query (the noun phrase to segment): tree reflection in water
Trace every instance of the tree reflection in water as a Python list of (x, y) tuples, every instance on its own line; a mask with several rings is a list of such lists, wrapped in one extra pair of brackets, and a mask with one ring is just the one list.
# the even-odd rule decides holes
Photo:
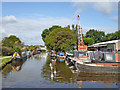
[[(94, 83), (101, 87), (102, 84), (100, 83), (104, 83), (106, 85), (105, 83), (114, 84), (115, 84), (117, 87), (120, 82), (118, 78), (119, 76), (119, 74), (98, 74), (92, 73), (82, 72), (72, 73), (74, 69), (69, 69), (67, 65), (64, 63), (62, 63), (55, 59), (50, 59), (48, 55), (47, 60), (45, 66), (44, 66), (42, 71), (42, 75), (45, 79), (50, 81), (51, 80), (58, 83), (77, 83), (79, 88), (84, 87), (83, 83), (87, 83), (85, 84), (90, 86), (89, 83), (89, 81), (92, 85), (92, 82), (96, 82)], [(91, 85), (90, 89), (92, 87)]]
[(65, 64), (65, 63), (60, 62), (54, 58), (49, 58), (49, 57), (48, 55), (47, 60), (45, 66), (44, 66), (42, 71), (42, 75), (45, 79), (54, 81), (60, 83), (74, 83), (75, 81), (75, 76), (71, 71)]
[(5, 79), (7, 76), (12, 70), (16, 72), (20, 71), (24, 62), (26, 61), (26, 58), (20, 61), (21, 60), (12, 60), (12, 62), (6, 66), (5, 67), (2, 71), (2, 73)]

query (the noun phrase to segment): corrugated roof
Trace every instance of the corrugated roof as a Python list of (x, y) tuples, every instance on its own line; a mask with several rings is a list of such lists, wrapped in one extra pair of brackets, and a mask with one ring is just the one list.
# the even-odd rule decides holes
[(120, 42), (120, 40), (114, 40), (110, 41), (104, 42), (94, 44), (90, 46), (87, 47), (96, 47), (105, 45), (114, 43), (119, 42)]

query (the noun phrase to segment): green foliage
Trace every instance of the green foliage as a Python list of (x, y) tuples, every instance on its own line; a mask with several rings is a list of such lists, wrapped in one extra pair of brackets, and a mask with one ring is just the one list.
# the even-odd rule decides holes
[(58, 28), (56, 29), (51, 32), (50, 33), (45, 39), (45, 45), (46, 45), (48, 50), (52, 49), (55, 50), (69, 50), (73, 49), (76, 44), (76, 41), (78, 40), (76, 40), (74, 32), (68, 28)]
[(2, 55), (5, 56), (12, 55), (14, 53), (14, 49), (8, 47), (2, 46)]
[(29, 50), (27, 48), (22, 50), (23, 52), (27, 52)]
[(48, 35), (50, 31), (47, 29), (45, 29), (42, 33), (41, 35), (43, 40), (44, 42), (47, 35)]
[(30, 46), (29, 47), (30, 50), (34, 50), (35, 48), (36, 47), (32, 45)]
[(14, 52), (21, 52), (21, 49), (17, 47), (18, 48), (14, 48)]
[(46, 50), (40, 50), (41, 53), (46, 52)]
[(117, 37), (117, 39), (120, 39), (120, 30), (119, 30), (115, 32), (115, 34)]
[(72, 24), (72, 29), (74, 32), (75, 29), (74, 24)]
[(66, 27), (70, 29), (70, 25), (69, 25)]
[(105, 32), (101, 31), (99, 31), (92, 29), (93, 30), (89, 30), (86, 34), (86, 38), (87, 37), (93, 38), (95, 44), (96, 43), (101, 42), (104, 36), (105, 36)]
[(0, 60), (2, 60), (2, 63), (1, 61), (0, 66), (4, 66), (7, 62), (11, 61), (11, 57), (7, 57), (9, 58), (1, 59)]
[[(50, 49), (57, 50), (68, 50), (73, 49), (73, 46), (77, 45), (78, 39), (78, 34), (77, 25), (72, 24), (74, 25), (72, 25), (72, 30), (70, 30), (70, 25), (66, 26), (68, 27), (62, 28), (60, 27), (62, 26), (52, 26), (51, 28), (47, 29), (44, 30), (42, 34), (43, 41), (45, 42), (45, 46), (46, 45), (48, 50), (52, 50)], [(120, 30), (115, 32), (116, 33), (109, 33), (105, 35), (105, 32), (104, 31), (100, 31), (92, 29), (90, 29), (84, 36), (83, 34), (83, 38), (85, 45), (89, 45), (87, 46), (94, 44), (94, 43), (98, 43), (104, 41), (116, 40), (120, 39)]]
[(47, 35), (49, 35), (50, 32), (57, 28), (61, 28), (61, 26), (55, 26), (57, 25), (50, 27), (52, 28), (46, 29), (44, 30), (41, 35), (44, 42), (45, 42), (45, 39)]
[(19, 38), (13, 35), (12, 35), (8, 37), (5, 37), (2, 41), (2, 54), (5, 55), (10, 55), (14, 52), (16, 51), (17, 52), (21, 52), (21, 49), (20, 48), (22, 47), (21, 42)]
[(4, 46), (14, 48), (15, 46), (20, 44), (21, 42), (19, 38), (13, 35), (12, 35), (8, 37), (5, 37), (2, 41), (2, 46)]
[(94, 44), (94, 40), (92, 38), (88, 37), (87, 38), (85, 37), (83, 38), (85, 45), (87, 45), (88, 46)]
[(104, 36), (106, 37), (103, 37), (103, 41), (105, 41), (116, 40), (120, 39), (120, 30), (118, 31), (117, 31), (114, 33), (109, 33)]

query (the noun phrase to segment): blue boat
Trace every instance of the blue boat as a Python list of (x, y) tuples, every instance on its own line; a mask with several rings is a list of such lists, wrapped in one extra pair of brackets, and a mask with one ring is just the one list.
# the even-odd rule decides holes
[(64, 62), (64, 59), (57, 59), (61, 62)]

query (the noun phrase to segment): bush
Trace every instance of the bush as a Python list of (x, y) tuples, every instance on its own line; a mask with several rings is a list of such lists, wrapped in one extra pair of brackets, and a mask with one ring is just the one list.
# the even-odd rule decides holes
[(12, 55), (14, 52), (15, 51), (11, 48), (10, 48), (3, 46), (2, 49), (2, 55), (5, 56)]

